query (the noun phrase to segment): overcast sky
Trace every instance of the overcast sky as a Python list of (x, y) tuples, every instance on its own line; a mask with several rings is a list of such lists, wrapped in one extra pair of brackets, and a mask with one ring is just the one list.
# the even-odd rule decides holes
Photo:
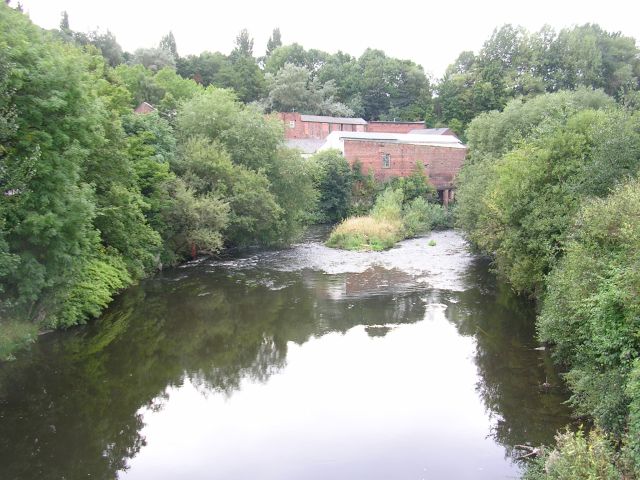
[(228, 0), (222, 1), (183, 0), (177, 1), (149, 0), (22, 0), (23, 7), (35, 23), (46, 28), (57, 28), (62, 10), (68, 11), (71, 29), (83, 31), (99, 29), (111, 31), (125, 50), (132, 51), (140, 47), (156, 46), (162, 36), (171, 30), (176, 38), (179, 54), (186, 55), (208, 50), (229, 53), (236, 35), (243, 28), (247, 28), (255, 40), (254, 55), (262, 55), (273, 27), (280, 27), (284, 44), (296, 42), (307, 48), (316, 48), (333, 53), (339, 50), (358, 56), (368, 47), (381, 49), (391, 56), (412, 60), (422, 65), (426, 72), (438, 77), (462, 50), (478, 51), (495, 27), (507, 23), (522, 25), (531, 30), (537, 30), (547, 23), (557, 29), (587, 22), (598, 23), (605, 29), (640, 38), (639, 3), (631, 0), (585, 1), (544, 0), (519, 1), (483, 0), (382, 2), (346, 0), (292, 1), (266, 1)]

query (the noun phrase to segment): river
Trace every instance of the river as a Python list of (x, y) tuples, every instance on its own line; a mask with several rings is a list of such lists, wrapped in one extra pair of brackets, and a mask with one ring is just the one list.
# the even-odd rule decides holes
[(12, 362), (0, 365), (0, 479), (9, 479), (297, 479), (488, 479), (517, 478), (521, 468), (513, 445), (551, 443), (555, 432), (569, 422), (566, 395), (546, 353), (535, 347), (532, 305), (516, 297), (490, 273), (488, 261), (470, 253), (463, 239), (454, 231), (437, 232), (427, 237), (409, 240), (386, 252), (355, 253), (329, 249), (321, 244), (327, 230), (314, 229), (302, 243), (281, 251), (256, 251), (228, 260), (200, 260), (164, 272), (122, 293), (99, 320), (70, 331), (46, 335)]

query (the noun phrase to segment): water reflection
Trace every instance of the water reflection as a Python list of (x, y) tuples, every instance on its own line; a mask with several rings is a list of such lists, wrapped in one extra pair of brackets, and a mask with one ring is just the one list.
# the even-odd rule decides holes
[[(31, 479), (114, 478), (119, 475), (134, 478), (255, 478), (353, 478), (428, 477), (493, 478), (516, 473), (510, 462), (497, 459), (494, 441), (501, 446), (499, 456), (510, 455), (513, 444), (547, 442), (568, 417), (560, 388), (543, 395), (537, 386), (546, 378), (559, 384), (544, 354), (534, 349), (530, 306), (518, 301), (487, 272), (487, 265), (467, 255), (459, 238), (448, 232), (438, 237), (438, 251), (417, 240), (385, 256), (342, 258), (312, 242), (289, 251), (258, 254), (242, 261), (206, 262), (167, 272), (124, 293), (100, 320), (84, 328), (45, 337), (15, 362), (0, 366), (0, 478)], [(181, 469), (172, 473), (164, 463), (173, 461)], [(251, 451), (257, 464), (242, 456)], [(177, 440), (191, 449), (176, 449)], [(166, 458), (179, 450), (181, 458)]]

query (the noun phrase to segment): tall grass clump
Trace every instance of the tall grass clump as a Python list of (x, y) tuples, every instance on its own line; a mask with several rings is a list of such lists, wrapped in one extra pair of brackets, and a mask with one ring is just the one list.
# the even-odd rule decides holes
[(446, 211), (439, 205), (427, 202), (423, 197), (414, 198), (408, 202), (404, 203), (405, 196), (402, 190), (398, 188), (388, 187), (377, 199), (369, 215), (350, 217), (338, 225), (331, 234), (327, 242), (330, 247), (352, 250), (373, 250), (378, 251), (390, 248), (402, 239), (416, 236), (427, 233), (435, 226), (446, 226), (448, 219)]
[(390, 248), (403, 237), (402, 207), (403, 195), (402, 191), (389, 188), (378, 197), (370, 215), (364, 216), (350, 217), (339, 224), (330, 235), (326, 245), (331, 247), (352, 250), (373, 250), (378, 251)]

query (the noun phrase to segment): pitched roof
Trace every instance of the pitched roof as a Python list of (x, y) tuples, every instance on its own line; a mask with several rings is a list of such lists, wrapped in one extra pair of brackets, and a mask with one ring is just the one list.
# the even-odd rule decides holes
[(367, 123), (364, 119), (360, 118), (340, 117), (323, 116), (311, 115), (301, 115), (301, 120), (304, 121), (309, 122), (330, 123), (343, 124), (366, 125)]
[(134, 111), (136, 113), (148, 113), (152, 112), (156, 110), (152, 105), (144, 101), (138, 105)]

